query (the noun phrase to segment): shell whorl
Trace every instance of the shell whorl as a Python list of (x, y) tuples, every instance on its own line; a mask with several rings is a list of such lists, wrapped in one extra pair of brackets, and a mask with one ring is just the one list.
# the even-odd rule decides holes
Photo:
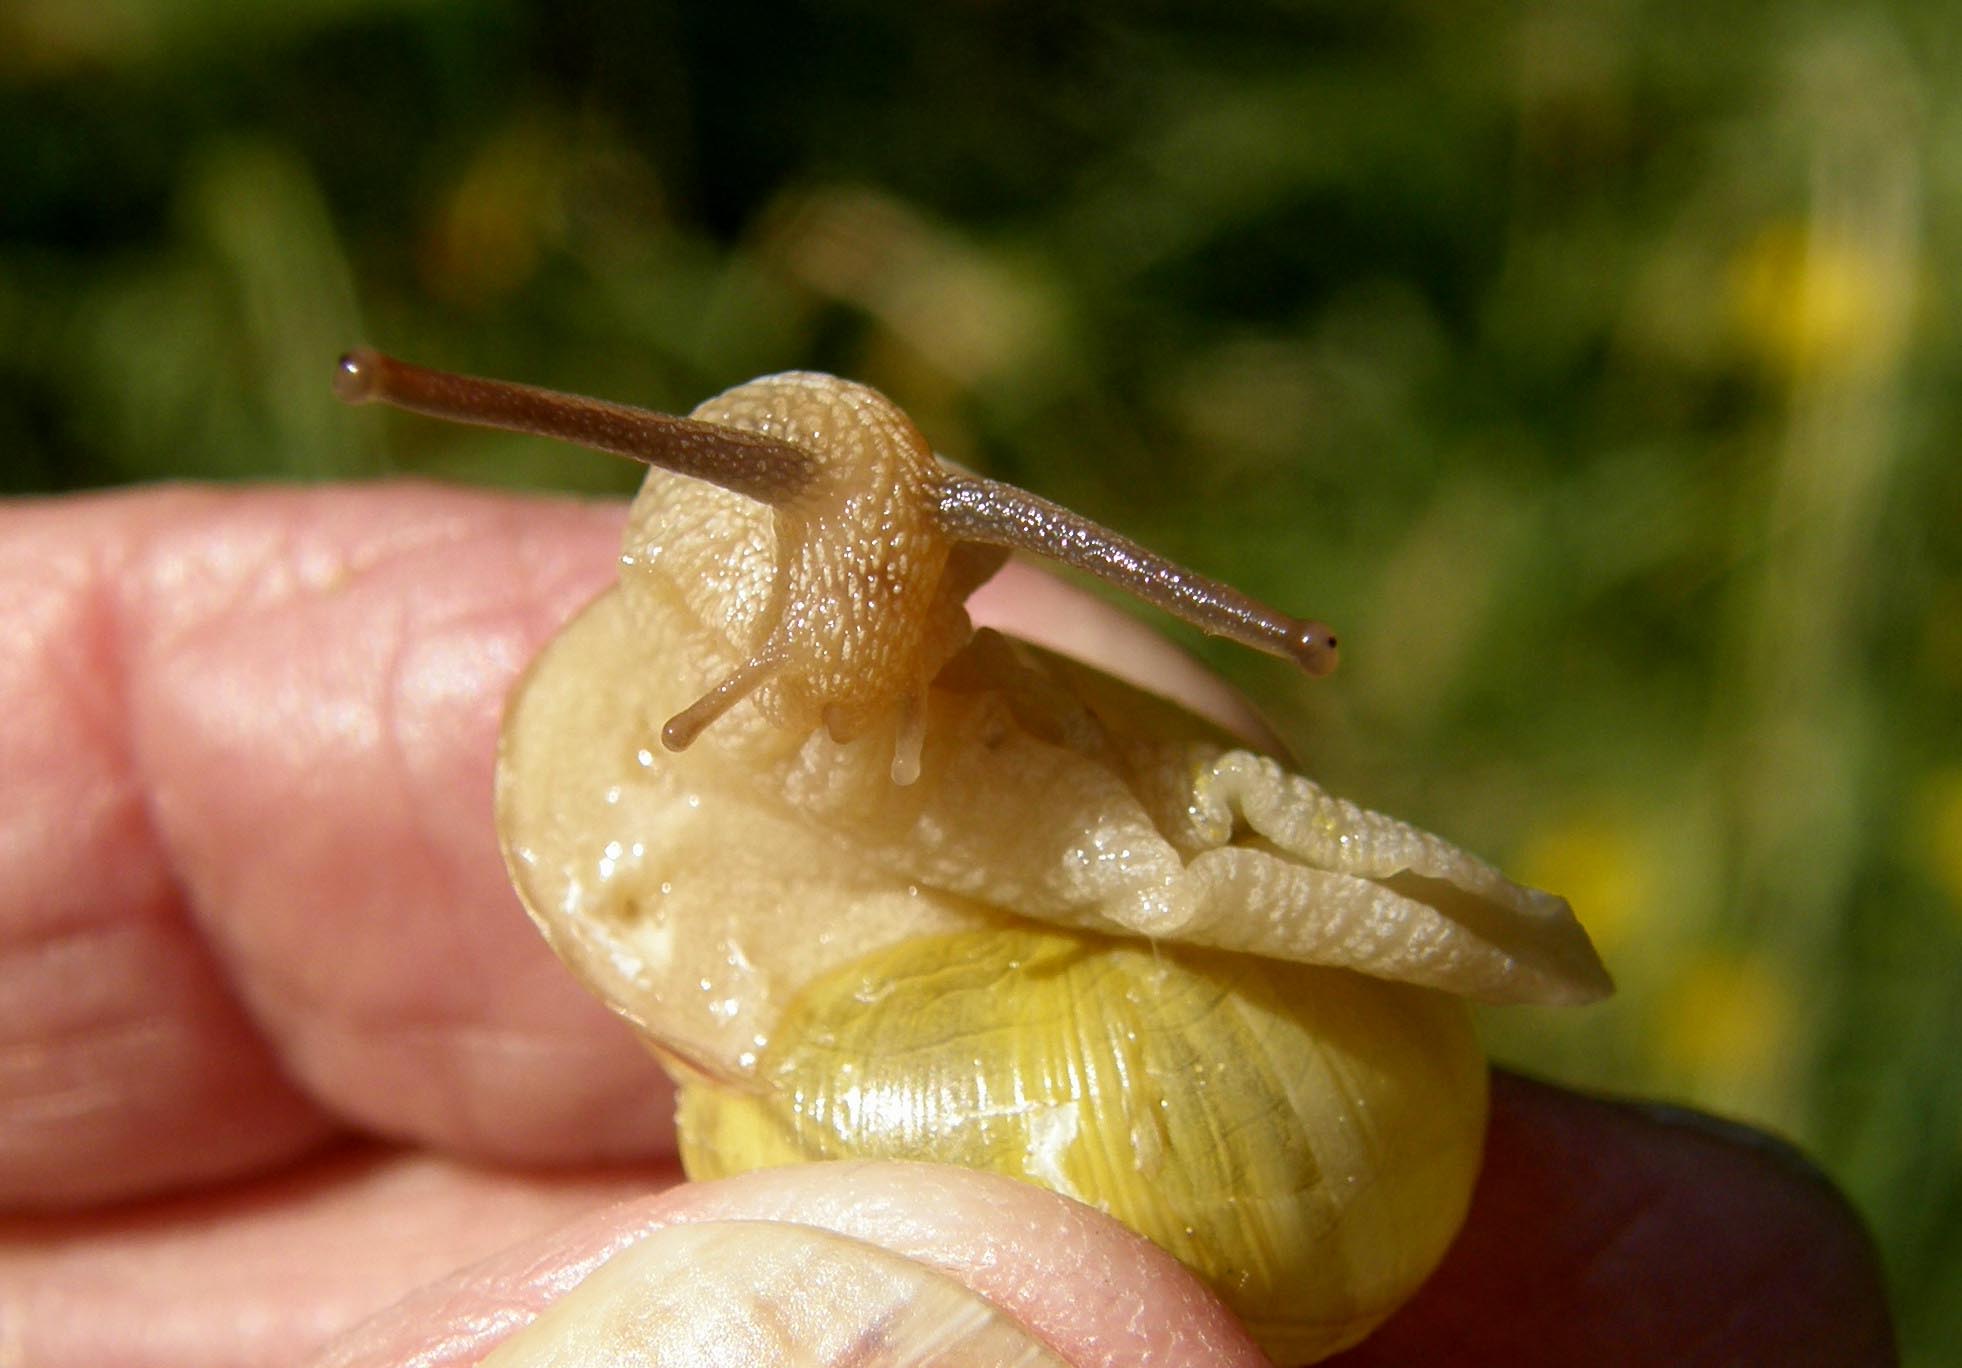
[(1005, 1173), (1097, 1207), (1173, 1254), (1213, 1286), (1278, 1363), (1318, 1360), (1362, 1338), (1408, 1296), (1439, 1260), (1466, 1212), (1482, 1149), (1486, 1071), (1463, 1004), (1446, 996), (1324, 968), (1025, 927), (918, 938), (850, 963), (806, 986), (791, 1003), (748, 1084), (684, 1080), (678, 1114), (682, 1159), (691, 1177), (712, 1178), (785, 1163), (868, 1158), (927, 1160)]

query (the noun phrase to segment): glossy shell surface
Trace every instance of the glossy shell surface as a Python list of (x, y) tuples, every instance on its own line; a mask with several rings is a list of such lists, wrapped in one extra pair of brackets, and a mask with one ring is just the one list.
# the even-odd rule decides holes
[(1463, 1003), (1437, 992), (1313, 966), (1026, 927), (913, 939), (827, 974), (791, 1002), (750, 1089), (692, 1080), (681, 1094), (683, 1157), (691, 1176), (713, 1177), (791, 1162), (862, 1157), (919, 1158), (1011, 1174), (1099, 1207), (1168, 1250), (1207, 1280), (1278, 1361), (1309, 1362), (1357, 1341), (1404, 1301), (1434, 1265), (1461, 1223), (1481, 1153), (1486, 1073)]

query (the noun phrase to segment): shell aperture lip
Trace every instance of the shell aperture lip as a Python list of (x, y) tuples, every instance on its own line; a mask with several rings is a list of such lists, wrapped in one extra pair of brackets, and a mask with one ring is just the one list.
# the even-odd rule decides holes
[[(680, 755), (649, 741), (714, 663), (702, 626), (680, 589), (640, 585), (601, 596), (536, 662), (508, 715), (500, 764), (499, 823), (514, 880), (540, 928), (600, 996), (679, 1054), (718, 1075), (738, 1076), (790, 993), (853, 958), (911, 938), (986, 927), (1009, 919), (1326, 964), (1496, 1002), (1584, 1002), (1608, 990), (1607, 976), (1564, 900), (1518, 886), (1441, 838), (1334, 798), (1276, 761), (1222, 743), (1208, 725), (1191, 718), (1187, 735), (1166, 735), (1167, 704), (1102, 676), (1093, 692), (1075, 684), (1080, 668), (984, 632), (960, 653), (929, 696), (921, 779), (905, 789), (890, 783), (891, 737), (877, 728), (843, 745), (818, 730), (801, 737), (738, 711)], [(739, 945), (761, 990), (730, 1011), (692, 985), (729, 979), (729, 944)], [(632, 967), (658, 962), (690, 992), (663, 991)], [(599, 879), (607, 850), (640, 852)]]

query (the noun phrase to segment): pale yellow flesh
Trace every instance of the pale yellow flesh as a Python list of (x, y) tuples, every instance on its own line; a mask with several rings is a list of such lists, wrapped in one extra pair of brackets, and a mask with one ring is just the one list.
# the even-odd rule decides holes
[(908, 788), (890, 782), (891, 726), (846, 745), (781, 730), (740, 706), (681, 755), (660, 745), (660, 723), (694, 698), (714, 659), (683, 607), (640, 584), (631, 610), (618, 590), (603, 596), (546, 649), (514, 703), (503, 738), (498, 822), (517, 887), (548, 939), (601, 996), (673, 1052), (719, 1077), (747, 1074), (785, 998), (821, 974), (872, 950), (918, 936), (984, 927), (1005, 914), (1060, 925), (1337, 965), (1492, 1000), (1577, 1001), (1606, 992), (1608, 980), (1564, 901), (1520, 888), (1436, 837), (1336, 800), (1267, 759), (1191, 736), (1134, 735), (1125, 727), (1127, 698), (1158, 727), (1165, 707), (1102, 680), (1091, 710), (1068, 672), (983, 633), (950, 667), (930, 696), (923, 777)]

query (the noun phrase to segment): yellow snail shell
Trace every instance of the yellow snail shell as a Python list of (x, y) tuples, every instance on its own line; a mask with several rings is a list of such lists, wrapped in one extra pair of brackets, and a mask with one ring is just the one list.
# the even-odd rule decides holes
[(1022, 926), (915, 939), (855, 961), (809, 985), (788, 1007), (747, 1088), (697, 1078), (683, 1085), (679, 1111), (683, 1164), (703, 1179), (796, 1161), (899, 1156), (1004, 1172), (1101, 1207), (1187, 1264), (1219, 1292), (1269, 1354), (1282, 1363), (1311, 1362), (1362, 1337), (1403, 1301), (1440, 1258), (1461, 1223), (1482, 1147), (1486, 1074), (1463, 1004), (1440, 993), (1317, 966)]
[(970, 627), (961, 604), (1012, 544), (1084, 564), (1201, 625), (1324, 671), (1335, 641), (1319, 624), (1287, 618), (1024, 493), (942, 468), (898, 409), (865, 387), (805, 373), (754, 381), (702, 406), (689, 421), (435, 373), (360, 352), (342, 362), (343, 396), (563, 435), (656, 461), (631, 514), (620, 579), (547, 646), (512, 699), (500, 750), (497, 823), (518, 893), (556, 951), (602, 999), (636, 1026), (680, 1080), (683, 1162), (697, 1177), (777, 1163), (865, 1154), (994, 1167), (1103, 1208), (1165, 1246), (1209, 1280), (1278, 1358), (1305, 1362), (1355, 1342), (1413, 1291), (1446, 1247), (1466, 1208), (1483, 1134), (1486, 1078), (1462, 1001), (1584, 1002), (1610, 991), (1607, 976), (1564, 900), (1521, 887), (1439, 838), (1345, 802), (1179, 710), (1099, 673)]

